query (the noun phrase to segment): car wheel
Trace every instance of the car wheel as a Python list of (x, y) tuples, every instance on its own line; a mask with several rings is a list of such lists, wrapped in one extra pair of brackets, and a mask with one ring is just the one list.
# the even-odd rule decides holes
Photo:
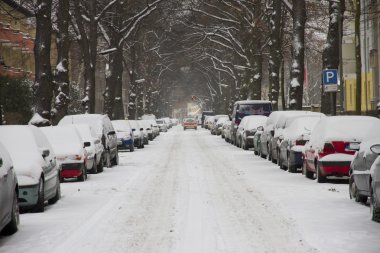
[(275, 151), (277, 152), (277, 158), (276, 162), (278, 166), (282, 169), (283, 169), (284, 165), (283, 167), (283, 163), (281, 163), (280, 156), (280, 151), (279, 150)]
[(371, 218), (373, 221), (380, 222), (380, 206), (376, 199), (374, 195), (374, 191), (371, 183), (370, 190), (370, 210)]
[(18, 203), (17, 194), (15, 190), (13, 199), (12, 208), (11, 221), (5, 226), (2, 232), (3, 234), (7, 235), (11, 235), (17, 232), (19, 223), (19, 207)]
[(82, 166), (81, 175), (77, 178), (79, 179), (77, 180), (82, 182), (86, 180), (86, 176), (85, 173), (86, 169), (85, 165)]
[(255, 149), (254, 151), (254, 155), (256, 155), (257, 157), (258, 153)]
[(112, 160), (112, 165), (116, 165), (115, 166), (119, 164), (119, 159), (118, 150), (116, 150), (116, 154), (114, 158)]
[(97, 174), (96, 157), (95, 155), (94, 158), (93, 165), (90, 171), (90, 173), (95, 174)]
[(130, 152), (134, 152), (134, 144), (130, 144), (129, 147)]
[(295, 166), (293, 165), (291, 165), (290, 153), (289, 155), (288, 153), (287, 158), (287, 166), (288, 172), (292, 173), (296, 173), (297, 171)]
[(44, 181), (42, 177), (41, 177), (39, 181), (38, 190), (38, 198), (37, 202), (32, 211), (33, 212), (44, 212), (44, 200), (45, 202), (44, 195)]
[(313, 179), (314, 175), (314, 173), (308, 170), (307, 167), (305, 160), (303, 163), (302, 170), (302, 174), (305, 175), (306, 178)]
[(260, 145), (259, 148), (259, 152), (258, 150), (259, 155), (261, 158), (265, 159), (268, 157), (266, 155), (262, 153), (262, 150)]
[(61, 197), (61, 189), (59, 181), (58, 182), (58, 183), (56, 191), (56, 195), (52, 198), (48, 200), (48, 204), (55, 204)]
[(267, 157), (270, 162), (272, 158), (271, 155), (269, 144), (267, 146), (267, 153), (268, 153)]
[(105, 165), (108, 169), (109, 168), (112, 166), (111, 162), (110, 151), (108, 150), (106, 152), (105, 161)]
[(97, 166), (97, 173), (103, 172), (104, 163), (104, 159), (102, 154), (99, 162)]
[(243, 139), (243, 144), (244, 144), (243, 148), (244, 150), (248, 150), (248, 148), (245, 141)]
[(326, 176), (323, 176), (321, 173), (320, 167), (321, 166), (317, 165), (316, 174), (317, 182), (320, 183), (325, 183), (327, 180)]

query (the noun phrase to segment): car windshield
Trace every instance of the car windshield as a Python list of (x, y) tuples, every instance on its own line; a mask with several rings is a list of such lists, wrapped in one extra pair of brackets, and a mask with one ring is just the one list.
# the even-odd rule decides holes
[(164, 124), (163, 120), (157, 120), (157, 122), (156, 120), (157, 124)]
[(184, 122), (188, 123), (192, 123), (196, 121), (193, 119), (185, 119)]
[(238, 117), (243, 118), (244, 116), (251, 115), (263, 115), (267, 116), (271, 113), (272, 107), (270, 103), (265, 104), (263, 103), (261, 104), (241, 104), (237, 113), (238, 115)]
[(114, 128), (116, 131), (117, 132), (130, 132), (131, 130), (131, 129), (128, 123), (126, 122), (128, 121), (122, 120), (118, 120), (116, 121), (112, 121), (112, 124)]

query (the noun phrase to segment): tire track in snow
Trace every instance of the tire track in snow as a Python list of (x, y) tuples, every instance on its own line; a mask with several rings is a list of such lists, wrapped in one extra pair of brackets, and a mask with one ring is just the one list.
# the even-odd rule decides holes
[(223, 239), (228, 248), (227, 252), (287, 252), (291, 253), (300, 252), (317, 252), (304, 242), (302, 238), (293, 225), (288, 221), (286, 217), (281, 217), (275, 210), (272, 205), (265, 200), (257, 189), (244, 185), (244, 181), (238, 178), (239, 171), (233, 157), (233, 152), (213, 140), (211, 136), (206, 135), (196, 139), (201, 151), (202, 159), (209, 178), (216, 180), (209, 180), (210, 187), (213, 191), (211, 200), (214, 207), (219, 228), (223, 235)]

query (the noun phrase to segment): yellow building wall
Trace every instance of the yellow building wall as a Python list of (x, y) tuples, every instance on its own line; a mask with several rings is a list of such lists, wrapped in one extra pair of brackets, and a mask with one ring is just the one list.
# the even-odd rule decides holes
[[(362, 73), (362, 82), (361, 87), (362, 91), (361, 100), (362, 101), (361, 106), (361, 111), (364, 112), (368, 110), (374, 109), (372, 107), (371, 101), (373, 98), (373, 91), (374, 87), (373, 83), (372, 72), (368, 72), (367, 75), (367, 87), (365, 84), (365, 73)], [(346, 79), (345, 82), (345, 99), (346, 111), (355, 111), (356, 101), (356, 79)]]

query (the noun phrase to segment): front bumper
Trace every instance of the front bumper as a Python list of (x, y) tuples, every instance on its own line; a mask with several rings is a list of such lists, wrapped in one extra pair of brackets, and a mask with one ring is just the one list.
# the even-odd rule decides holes
[(20, 208), (24, 208), (33, 207), (37, 204), (38, 198), (38, 184), (34, 185), (24, 186), (19, 186), (19, 195), (18, 200)]

